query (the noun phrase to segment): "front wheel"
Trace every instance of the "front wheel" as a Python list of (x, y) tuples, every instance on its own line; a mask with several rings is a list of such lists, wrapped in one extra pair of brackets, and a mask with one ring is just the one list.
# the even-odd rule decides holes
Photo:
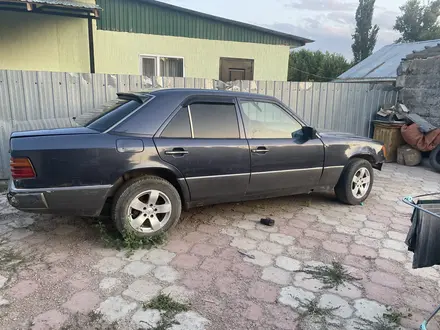
[(122, 233), (127, 230), (138, 237), (150, 237), (166, 231), (172, 227), (178, 222), (181, 212), (181, 202), (179, 194), (174, 186), (167, 181), (159, 177), (151, 176), (144, 176), (127, 182), (115, 197), (112, 212), (112, 218), (118, 230)]
[(360, 204), (362, 202), (367, 199), (371, 191), (374, 179), (373, 169), (370, 163), (367, 160), (358, 158), (350, 160), (342, 173), (340, 178), (335, 188), (335, 192), (336, 196), (341, 202), (352, 205)]

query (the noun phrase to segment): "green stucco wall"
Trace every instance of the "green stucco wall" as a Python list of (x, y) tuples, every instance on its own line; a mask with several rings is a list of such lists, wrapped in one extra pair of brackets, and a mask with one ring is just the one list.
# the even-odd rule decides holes
[(156, 55), (184, 57), (185, 76), (189, 77), (219, 79), (219, 71), (220, 57), (245, 58), (254, 60), (254, 80), (280, 80), (285, 81), (287, 77), (289, 46), (271, 45), (200, 39), (119, 32), (96, 30), (95, 35), (95, 40), (96, 71), (100, 73), (111, 73), (140, 74), (140, 66), (139, 55)]
[(83, 19), (36, 14), (5, 11), (0, 11), (0, 69), (21, 70), (58, 71), (83, 72), (88, 72), (89, 68), (89, 61), (87, 35), (87, 21)]
[[(156, 55), (184, 57), (185, 77), (219, 79), (219, 71), (220, 57), (254, 59), (254, 80), (287, 80), (289, 46), (201, 39), (98, 30), (94, 22), (95, 56), (96, 73), (140, 74), (140, 55)], [(0, 11), (0, 69), (43, 71), (82, 72), (89, 72), (89, 62), (87, 21), (84, 19), (35, 14)]]

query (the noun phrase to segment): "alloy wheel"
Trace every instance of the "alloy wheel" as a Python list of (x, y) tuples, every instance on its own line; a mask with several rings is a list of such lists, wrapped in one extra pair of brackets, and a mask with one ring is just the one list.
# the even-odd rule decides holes
[(353, 196), (358, 199), (363, 198), (368, 192), (370, 186), (371, 178), (370, 172), (367, 168), (363, 167), (359, 168), (361, 169), (358, 169), (353, 177), (351, 185), (351, 188)]
[(144, 233), (150, 233), (159, 231), (170, 219), (172, 208), (171, 202), (167, 195), (160, 191), (156, 190), (148, 190), (137, 195), (132, 201), (129, 206), (128, 211), (129, 225), (135, 230)]

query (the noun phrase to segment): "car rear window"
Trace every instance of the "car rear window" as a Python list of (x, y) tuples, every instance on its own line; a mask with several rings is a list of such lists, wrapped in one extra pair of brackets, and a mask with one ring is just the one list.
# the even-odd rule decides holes
[(74, 118), (75, 122), (81, 126), (87, 127), (101, 132), (108, 129), (117, 123), (131, 113), (140, 106), (143, 104), (135, 100), (129, 100), (117, 99), (106, 103), (92, 110), (82, 114)]

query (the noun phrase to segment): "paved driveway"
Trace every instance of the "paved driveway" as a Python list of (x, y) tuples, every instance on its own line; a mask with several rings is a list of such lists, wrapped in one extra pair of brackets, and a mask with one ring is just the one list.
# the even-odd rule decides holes
[[(221, 205), (192, 210), (169, 236), (164, 246), (150, 250), (138, 250), (128, 259), (124, 253), (104, 247), (92, 220), (78, 218), (32, 215), (18, 212), (8, 206), (4, 194), (0, 198), (0, 233), (2, 238), (0, 252), (0, 329), (78, 329), (147, 329), (160, 325), (160, 311), (142, 308), (142, 304), (162, 292), (189, 306), (189, 311), (177, 314), (168, 328), (177, 329), (392, 329), (378, 327), (382, 323), (403, 315), (401, 323), (404, 328), (415, 328), (439, 301), (440, 273), (435, 269), (411, 270), (411, 255), (403, 244), (408, 228), (411, 209), (398, 201), (400, 197), (410, 194), (440, 191), (440, 175), (424, 169), (387, 165), (381, 173), (376, 172), (376, 180), (371, 197), (364, 205), (351, 207), (337, 203), (331, 195), (288, 197), (262, 201)], [(259, 218), (271, 216), (277, 222), (273, 228), (259, 225)], [(342, 279), (347, 280), (336, 288), (322, 281)]]

